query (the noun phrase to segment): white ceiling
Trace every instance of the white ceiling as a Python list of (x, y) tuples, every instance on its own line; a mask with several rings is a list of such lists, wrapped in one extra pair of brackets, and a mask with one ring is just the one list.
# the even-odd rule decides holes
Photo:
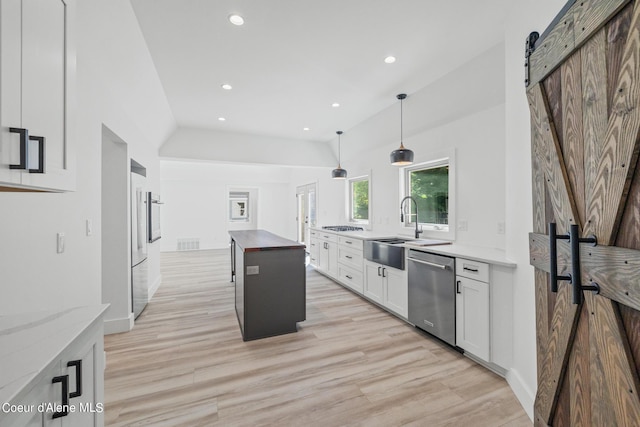
[[(133, 6), (178, 126), (310, 141), (329, 141), (335, 138), (335, 130), (347, 130), (397, 102), (395, 95), (402, 92), (410, 95), (502, 40), (504, 35), (504, 20), (512, 0), (130, 0)], [(234, 26), (227, 19), (233, 12), (245, 17), (245, 26)], [(398, 58), (395, 64), (385, 64), (382, 60), (390, 54)], [(226, 91), (220, 87), (224, 83), (232, 84), (234, 90)], [(339, 108), (331, 108), (333, 102), (341, 103)], [(225, 117), (227, 121), (219, 122), (217, 117)]]

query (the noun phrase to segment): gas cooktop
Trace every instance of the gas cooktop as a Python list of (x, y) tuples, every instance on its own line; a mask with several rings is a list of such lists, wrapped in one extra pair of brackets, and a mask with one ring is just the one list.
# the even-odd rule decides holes
[(362, 227), (346, 225), (339, 225), (337, 226), (323, 226), (322, 229), (333, 231), (362, 231), (365, 229)]

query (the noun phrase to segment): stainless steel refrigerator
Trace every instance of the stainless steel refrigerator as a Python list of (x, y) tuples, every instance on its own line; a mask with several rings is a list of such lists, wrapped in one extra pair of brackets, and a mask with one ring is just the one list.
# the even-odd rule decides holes
[(131, 161), (131, 190), (130, 194), (131, 198), (131, 273), (132, 311), (134, 314), (134, 318), (137, 318), (145, 308), (148, 301), (148, 275), (147, 244), (148, 240), (147, 233), (147, 214), (146, 169), (132, 159)]

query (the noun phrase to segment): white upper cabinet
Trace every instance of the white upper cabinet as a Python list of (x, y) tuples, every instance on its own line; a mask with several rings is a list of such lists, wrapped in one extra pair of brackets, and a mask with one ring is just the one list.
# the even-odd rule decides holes
[(74, 0), (2, 0), (0, 8), (0, 186), (50, 191), (68, 191), (76, 189), (74, 145), (75, 135), (74, 117), (75, 93), (74, 89), (76, 68), (73, 25), (75, 15)]

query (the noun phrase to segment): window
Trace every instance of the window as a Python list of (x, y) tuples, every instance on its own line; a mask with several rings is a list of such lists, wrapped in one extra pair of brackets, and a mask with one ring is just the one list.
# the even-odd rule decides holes
[[(404, 195), (413, 197), (417, 205), (418, 223), (424, 226), (425, 230), (449, 231), (450, 218), (451, 214), (449, 201), (450, 191), (452, 187), (452, 177), (450, 173), (450, 159), (447, 158), (412, 166), (404, 169)], [(415, 215), (408, 215), (409, 211), (414, 214), (416, 209), (411, 202), (404, 204), (405, 213), (404, 222), (407, 227), (415, 225)]]
[(353, 222), (365, 223), (369, 223), (370, 203), (369, 204), (370, 196), (369, 176), (360, 176), (362, 177), (353, 178), (348, 180), (349, 184), (349, 220)]
[(249, 222), (249, 192), (229, 192), (229, 217), (231, 221), (244, 222)]

